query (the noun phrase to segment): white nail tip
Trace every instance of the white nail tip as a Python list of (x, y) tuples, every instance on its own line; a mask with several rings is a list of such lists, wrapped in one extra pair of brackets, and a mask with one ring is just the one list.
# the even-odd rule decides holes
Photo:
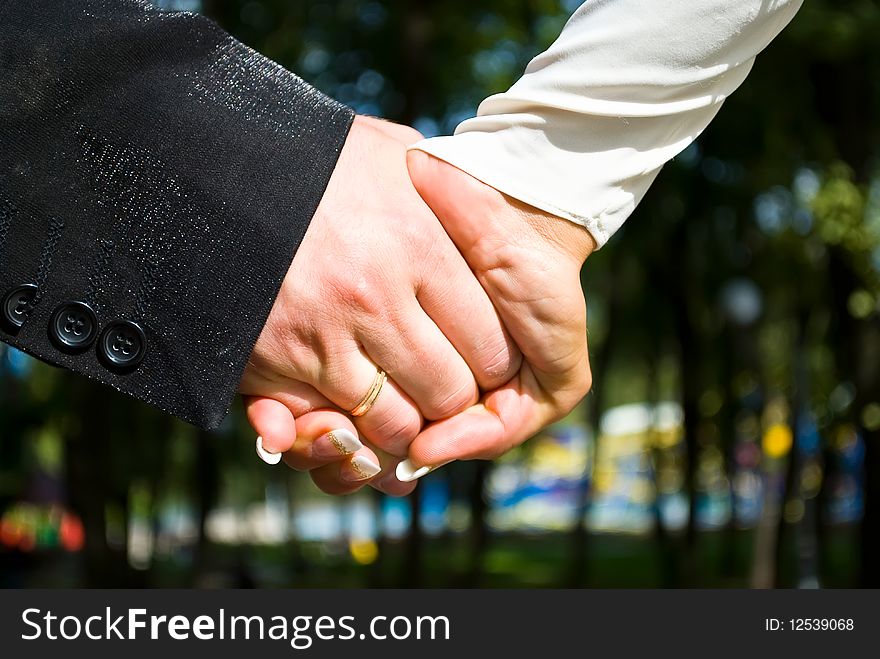
[(419, 479), (438, 468), (435, 466), (424, 466), (420, 468), (416, 468), (410, 459), (406, 459), (399, 463), (396, 469), (396, 476), (399, 481), (404, 482), (411, 482)]
[(363, 448), (362, 442), (352, 433), (345, 429), (336, 429), (328, 433), (329, 440), (340, 453), (346, 455), (355, 453)]
[(354, 456), (351, 460), (351, 466), (357, 473), (365, 479), (370, 478), (376, 475), (381, 471), (381, 467), (368, 458), (361, 456)]
[(280, 463), (282, 459), (282, 454), (270, 453), (263, 446), (263, 438), (258, 435), (256, 442), (256, 454), (267, 464), (272, 465), (276, 465)]

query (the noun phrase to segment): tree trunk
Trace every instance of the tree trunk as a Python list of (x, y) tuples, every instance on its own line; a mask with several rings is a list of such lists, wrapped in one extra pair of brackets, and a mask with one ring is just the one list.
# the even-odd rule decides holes
[(115, 440), (120, 429), (115, 427), (113, 415), (107, 412), (114, 407), (108, 404), (109, 392), (99, 384), (80, 380), (80, 376), (70, 373), (65, 373), (66, 385), (71, 394), (71, 403), (65, 451), (67, 487), (72, 508), (82, 518), (85, 534), (83, 556), (85, 571), (85, 587), (135, 587), (144, 579), (128, 565), (126, 546), (115, 548), (108, 545), (106, 510), (108, 502), (121, 500), (113, 490), (114, 458), (117, 449), (124, 448)]
[(486, 519), (488, 507), (485, 495), (485, 483), (491, 466), (491, 462), (479, 461), (475, 463), (475, 469), (470, 496), (471, 521), (470, 544), (470, 565), (465, 578), (465, 586), (477, 588), (482, 585), (484, 565), (489, 545), (489, 527)]

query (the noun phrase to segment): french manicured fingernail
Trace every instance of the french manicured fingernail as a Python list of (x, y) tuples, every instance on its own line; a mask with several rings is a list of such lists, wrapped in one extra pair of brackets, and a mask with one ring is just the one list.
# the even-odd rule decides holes
[(315, 440), (312, 447), (313, 455), (318, 458), (333, 459), (339, 458), (340, 456), (351, 455), (363, 448), (363, 445), (356, 435), (345, 429), (335, 429), (321, 436)]
[(258, 456), (266, 463), (270, 465), (277, 465), (282, 459), (282, 454), (278, 453), (269, 453), (263, 446), (263, 438), (258, 435), (256, 442), (256, 451)]
[(347, 480), (358, 481), (366, 480), (374, 477), (381, 471), (381, 467), (370, 459), (359, 455), (355, 455), (348, 464), (351, 469), (343, 469), (342, 474)]
[(410, 459), (406, 459), (399, 463), (396, 469), (396, 477), (399, 481), (407, 483), (417, 480), (443, 465), (433, 466), (424, 466), (417, 469)]

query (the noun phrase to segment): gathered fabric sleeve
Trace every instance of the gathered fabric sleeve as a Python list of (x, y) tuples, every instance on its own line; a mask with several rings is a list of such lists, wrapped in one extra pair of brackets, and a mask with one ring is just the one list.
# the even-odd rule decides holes
[(588, 0), (577, 9), (554, 44), (531, 61), (524, 74), (508, 91), (487, 98), (479, 107), (477, 116), (460, 123), (453, 136), (431, 138), (411, 147), (435, 155), (513, 198), (586, 227), (601, 248), (638, 205), (663, 165), (693, 142), (712, 120), (727, 97), (736, 90), (748, 74), (757, 56), (792, 19), (803, 0)]

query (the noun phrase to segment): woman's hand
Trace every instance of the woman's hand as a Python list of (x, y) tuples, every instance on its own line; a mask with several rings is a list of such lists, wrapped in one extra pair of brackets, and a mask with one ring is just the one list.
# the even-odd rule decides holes
[(403, 478), (415, 478), (450, 460), (497, 457), (568, 413), (586, 395), (592, 383), (587, 344), (586, 307), (580, 282), (580, 270), (587, 256), (595, 249), (595, 242), (584, 228), (516, 201), (454, 167), (420, 151), (409, 152), (409, 169), (415, 186), (446, 229), (489, 296), (523, 356), (521, 368), (509, 382), (488, 391), (476, 405), (451, 418), (428, 425), (410, 447), (409, 459), (397, 472)]

